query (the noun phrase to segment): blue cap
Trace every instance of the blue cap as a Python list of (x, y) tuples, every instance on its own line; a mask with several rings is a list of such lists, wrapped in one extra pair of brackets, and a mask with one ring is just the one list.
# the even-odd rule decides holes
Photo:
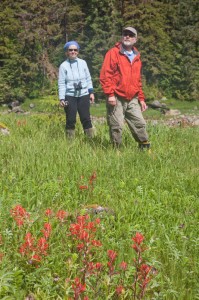
[(70, 47), (68, 46), (75, 45), (79, 51), (80, 47), (79, 44), (75, 41), (71, 41), (67, 42), (64, 46), (64, 49), (65, 51)]

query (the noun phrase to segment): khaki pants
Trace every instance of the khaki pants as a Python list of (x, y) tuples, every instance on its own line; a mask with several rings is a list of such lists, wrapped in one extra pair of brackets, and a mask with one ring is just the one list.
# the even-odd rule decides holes
[(112, 142), (116, 145), (120, 145), (122, 142), (122, 131), (124, 124), (124, 120), (126, 121), (133, 137), (138, 143), (142, 143), (148, 141), (148, 136), (146, 130), (146, 123), (144, 119), (142, 114), (140, 105), (137, 97), (134, 98), (130, 101), (126, 101), (123, 99), (118, 97), (116, 106), (112, 106), (108, 104), (107, 105), (107, 119), (110, 131), (110, 135)]

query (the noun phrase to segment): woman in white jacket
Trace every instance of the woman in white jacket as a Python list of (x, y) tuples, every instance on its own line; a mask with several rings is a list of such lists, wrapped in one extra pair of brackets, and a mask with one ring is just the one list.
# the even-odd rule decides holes
[(65, 53), (67, 58), (59, 67), (59, 77), (58, 81), (59, 95), (60, 105), (65, 108), (66, 118), (66, 133), (68, 137), (73, 138), (75, 134), (76, 116), (78, 112), (83, 129), (86, 135), (90, 137), (93, 135), (92, 126), (90, 115), (90, 102), (93, 103), (94, 99), (93, 86), (90, 73), (87, 64), (85, 60), (78, 58), (79, 48), (80, 50), (79, 44), (75, 41), (68, 41), (64, 46)]

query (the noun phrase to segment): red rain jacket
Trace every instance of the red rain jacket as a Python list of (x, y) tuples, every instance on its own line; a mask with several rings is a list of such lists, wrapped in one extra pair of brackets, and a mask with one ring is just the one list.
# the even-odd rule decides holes
[(122, 47), (120, 42), (115, 44), (115, 46), (107, 52), (104, 60), (100, 74), (100, 81), (103, 90), (106, 95), (109, 96), (117, 95), (129, 101), (135, 96), (138, 96), (139, 101), (144, 101), (145, 97), (142, 90), (141, 75), (141, 70), (142, 64), (140, 58), (140, 54), (137, 49), (133, 47), (134, 52), (136, 55), (131, 63), (127, 56), (125, 55)]

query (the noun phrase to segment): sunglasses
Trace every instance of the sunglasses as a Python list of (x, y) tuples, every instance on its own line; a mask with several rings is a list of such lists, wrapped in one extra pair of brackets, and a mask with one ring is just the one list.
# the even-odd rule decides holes
[(125, 33), (124, 31), (123, 36), (127, 37), (126, 36), (132, 37), (136, 37), (134, 33), (126, 32)]
[(76, 51), (74, 52), (78, 52), (78, 49), (68, 49), (69, 52)]

